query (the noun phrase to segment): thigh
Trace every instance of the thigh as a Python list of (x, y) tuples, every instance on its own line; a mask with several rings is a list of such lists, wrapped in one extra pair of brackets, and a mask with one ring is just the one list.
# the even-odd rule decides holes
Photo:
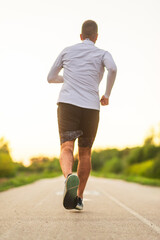
[(88, 109), (83, 109), (83, 112), (80, 125), (80, 129), (83, 131), (83, 135), (79, 137), (79, 147), (89, 147), (91, 148), (93, 144), (94, 140), (95, 139), (98, 127), (99, 119), (99, 112), (98, 110)]
[(70, 104), (64, 103), (59, 103), (58, 106), (57, 112), (58, 120), (59, 132), (63, 132), (67, 131), (76, 130), (79, 128), (80, 120), (80, 113), (76, 107), (76, 106)]
[(71, 141), (74, 140), (81, 135), (82, 135), (82, 131), (80, 129), (80, 122), (81, 112), (79, 107), (69, 104), (65, 103), (59, 103), (58, 106), (57, 113), (58, 119), (58, 123), (60, 139), (61, 144), (67, 141)]

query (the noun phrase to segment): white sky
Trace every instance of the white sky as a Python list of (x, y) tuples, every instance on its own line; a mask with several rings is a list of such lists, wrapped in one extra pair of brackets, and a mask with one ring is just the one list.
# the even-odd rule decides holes
[[(99, 38), (96, 44), (99, 47), (111, 52), (118, 68), (118, 73), (116, 81), (110, 97), (110, 105), (106, 107), (101, 107), (100, 122), (97, 136), (94, 144), (94, 148), (114, 147), (121, 147), (137, 145), (142, 143), (148, 129), (152, 126), (157, 126), (160, 120), (160, 73), (159, 69), (160, 61), (160, 0), (84, 0), (78, 1), (72, 0), (62, 1), (46, 0), (0, 0), (0, 120), (0, 137), (4, 136), (9, 141), (13, 158), (18, 161), (22, 160), (26, 162), (30, 157), (39, 155), (52, 156), (58, 156), (60, 147), (58, 134), (56, 110), (57, 109), (56, 102), (61, 86), (48, 84), (46, 79), (49, 71), (55, 59), (62, 49), (73, 44), (80, 42), (79, 36), (82, 23), (88, 19), (93, 19), (98, 23), (99, 29)], [(106, 83), (106, 72), (100, 88), (100, 95), (104, 94), (104, 90)]]

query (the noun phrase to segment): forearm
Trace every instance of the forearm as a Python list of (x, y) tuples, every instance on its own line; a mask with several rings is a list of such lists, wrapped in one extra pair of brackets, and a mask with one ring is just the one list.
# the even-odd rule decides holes
[(107, 81), (106, 88), (105, 95), (104, 93), (105, 98), (109, 98), (109, 97), (111, 93), (111, 91), (115, 81), (117, 70), (117, 69), (112, 70), (114, 69), (110, 69), (108, 70)]
[(63, 67), (63, 59), (62, 61), (63, 55), (63, 51), (62, 51), (55, 61), (49, 72), (48, 76), (47, 77), (47, 81), (50, 83), (63, 83), (64, 81), (63, 76), (59, 75), (59, 73)]

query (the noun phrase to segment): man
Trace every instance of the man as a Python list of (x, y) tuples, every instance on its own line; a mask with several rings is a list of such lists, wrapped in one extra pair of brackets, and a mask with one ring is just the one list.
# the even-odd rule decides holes
[[(66, 177), (63, 204), (66, 209), (74, 209), (83, 210), (83, 194), (91, 169), (91, 150), (97, 131), (99, 119), (100, 104), (104, 106), (109, 104), (109, 97), (115, 80), (117, 69), (112, 57), (110, 53), (98, 48), (94, 45), (98, 36), (98, 28), (97, 23), (91, 20), (86, 20), (82, 26), (82, 31), (80, 35), (82, 42), (73, 46), (65, 48), (60, 54), (54, 63), (48, 75), (47, 79), (49, 83), (63, 83), (57, 103), (58, 105), (58, 122), (61, 146), (60, 161), (61, 168), (65, 178)], [(77, 176), (72, 174), (72, 168), (74, 160), (73, 156), (74, 144), (76, 138), (78, 138), (78, 160)], [(99, 84), (103, 77), (104, 67), (108, 70), (106, 90), (103, 96), (99, 99)], [(63, 76), (58, 74), (63, 67), (64, 71)]]

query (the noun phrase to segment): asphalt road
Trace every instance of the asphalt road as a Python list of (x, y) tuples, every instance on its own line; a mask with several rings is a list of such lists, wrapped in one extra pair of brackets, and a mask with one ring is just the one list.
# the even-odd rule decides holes
[(156, 187), (143, 186), (138, 184), (125, 182), (125, 181), (90, 177), (84, 196), (84, 210), (80, 212), (75, 210), (65, 210), (62, 205), (62, 198), (64, 183), (64, 177), (40, 180), (32, 184), (16, 188), (0, 193), (0, 240), (52, 240), (56, 239), (63, 240), (89, 240), (87, 239), (104, 240), (160, 240), (160, 188)]

